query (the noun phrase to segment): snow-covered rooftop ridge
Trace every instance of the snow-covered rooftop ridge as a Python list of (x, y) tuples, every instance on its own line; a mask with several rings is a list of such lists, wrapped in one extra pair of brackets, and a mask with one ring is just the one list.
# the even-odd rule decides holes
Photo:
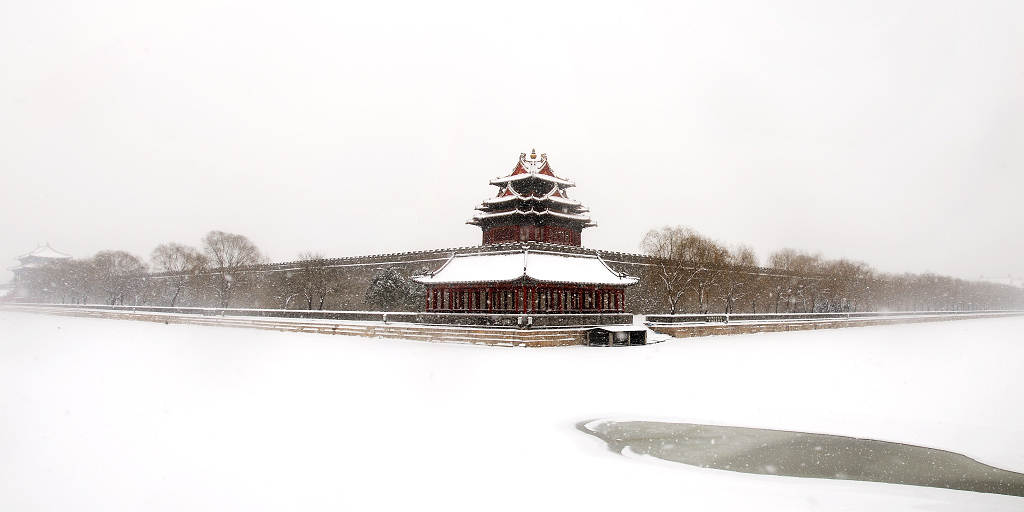
[(635, 284), (639, 279), (612, 270), (598, 255), (568, 254), (557, 252), (530, 250), (520, 250), (453, 255), (441, 268), (432, 273), (412, 277), (415, 281), (424, 284), (482, 283), (487, 282), (506, 283), (525, 278), (547, 283), (575, 283), (589, 285), (613, 285), (622, 286)]
[(31, 258), (58, 259), (64, 259), (71, 258), (71, 256), (66, 254), (61, 253), (52, 249), (47, 243), (41, 246), (39, 246), (34, 250), (27, 254), (14, 258), (19, 260)]
[(491, 185), (499, 185), (510, 182), (528, 179), (540, 179), (567, 187), (574, 187), (576, 184), (571, 181), (555, 176), (547, 160), (546, 154), (541, 154), (539, 159), (534, 150), (528, 157), (526, 153), (521, 153), (519, 161), (509, 176), (500, 177), (490, 181)]

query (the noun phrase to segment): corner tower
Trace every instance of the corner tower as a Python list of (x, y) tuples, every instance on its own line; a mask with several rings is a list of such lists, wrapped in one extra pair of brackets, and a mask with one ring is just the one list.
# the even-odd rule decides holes
[(588, 214), (589, 210), (578, 202), (567, 197), (567, 189), (575, 186), (574, 182), (555, 176), (544, 153), (538, 157), (534, 149), (529, 156), (522, 152), (517, 164), (510, 175), (492, 180), (490, 184), (499, 187), (498, 196), (486, 200), (476, 208), (478, 212), (466, 223), (478, 226), (483, 230), (483, 245), (512, 242), (533, 241), (572, 246), (581, 246), (581, 233), (584, 228), (595, 226)]

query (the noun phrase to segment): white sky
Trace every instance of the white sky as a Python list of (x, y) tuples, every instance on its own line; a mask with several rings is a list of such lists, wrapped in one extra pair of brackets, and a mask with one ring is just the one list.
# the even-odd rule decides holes
[(519, 2), (499, 7), (465, 4), (360, 2), (355, 5), (177, 0), (172, 2), (0, 2), (0, 258), (6, 281), (15, 257), (43, 243), (80, 258), (104, 249), (125, 249), (146, 257), (157, 244), (174, 241), (194, 245), (211, 228), (247, 235), (278, 262), (310, 249), (341, 256), (479, 244), (479, 228), (464, 224), (480, 201), (497, 191), (486, 182), (511, 170), (520, 152), (546, 152), (556, 172), (580, 185), (571, 194), (589, 207), (598, 226), (583, 232), (587, 247), (635, 252), (646, 229), (681, 223), (726, 243), (750, 243), (762, 257), (784, 246), (866, 261), (882, 271), (939, 272), (964, 278), (1024, 273), (1024, 3), (795, 2), (564, 4)]

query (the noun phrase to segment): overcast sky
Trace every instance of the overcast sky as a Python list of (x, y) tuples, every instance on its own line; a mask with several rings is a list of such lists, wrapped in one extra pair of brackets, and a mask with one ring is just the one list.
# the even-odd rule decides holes
[(487, 181), (510, 172), (521, 152), (545, 152), (556, 173), (577, 183), (570, 195), (590, 208), (597, 225), (582, 234), (587, 247), (635, 252), (646, 229), (683, 224), (728, 244), (749, 243), (761, 257), (784, 246), (863, 261), (884, 272), (938, 272), (970, 279), (1024, 272), (1024, 2), (891, 2), (509, 3), (501, 7), (468, 4), (359, 2), (344, 6), (331, 2), (34, 2), (0, 1), (0, 254), (5, 282), (16, 257), (44, 243), (79, 258), (106, 249), (125, 249), (147, 258), (155, 245), (171, 241), (195, 245), (208, 230), (246, 234), (275, 261), (291, 260), (307, 249), (333, 257), (480, 244), (480, 228), (464, 224), (480, 201), (497, 193)]

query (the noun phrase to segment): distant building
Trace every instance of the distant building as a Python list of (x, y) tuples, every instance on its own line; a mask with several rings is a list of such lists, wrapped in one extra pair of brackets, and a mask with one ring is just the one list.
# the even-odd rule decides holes
[(979, 280), (984, 282), (996, 284), (1000, 284), (1024, 288), (1024, 278), (1007, 275), (1008, 276), (993, 277), (981, 276)]
[(25, 273), (31, 269), (39, 268), (53, 262), (70, 259), (70, 255), (61, 253), (51, 248), (47, 243), (24, 255), (14, 258), (19, 261), (19, 265), (7, 269), (14, 274), (5, 295), (9, 299), (18, 296), (23, 296), (25, 291), (18, 285), (23, 281)]
[(14, 273), (14, 281), (17, 281), (19, 277), (27, 270), (39, 267), (51, 262), (70, 259), (70, 255), (61, 253), (51, 248), (47, 243), (24, 255), (14, 258), (19, 261), (19, 265), (7, 269)]
[(595, 225), (587, 214), (589, 210), (567, 196), (566, 189), (576, 185), (554, 174), (543, 153), (538, 160), (535, 150), (528, 158), (524, 152), (510, 175), (492, 180), (491, 184), (499, 187), (499, 193), (476, 208), (480, 211), (468, 223), (482, 227), (484, 247), (478, 252), (454, 254), (438, 270), (413, 277), (415, 281), (426, 286), (426, 311), (431, 312), (516, 313), (620, 313), (625, 311), (625, 287), (637, 283), (638, 279), (614, 270), (597, 255), (574, 249), (581, 246), (581, 230)]

